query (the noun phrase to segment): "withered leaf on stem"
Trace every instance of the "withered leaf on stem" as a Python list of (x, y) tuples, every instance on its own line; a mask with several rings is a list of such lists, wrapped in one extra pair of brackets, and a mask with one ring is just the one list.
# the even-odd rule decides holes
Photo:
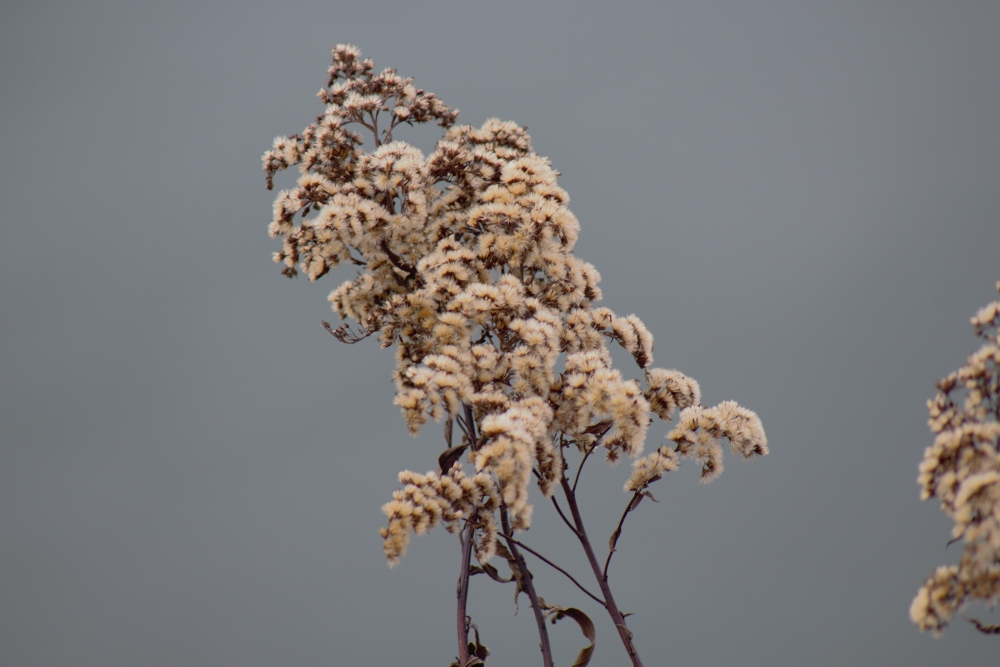
[(461, 457), (464, 452), (468, 447), (467, 444), (451, 448), (445, 451), (438, 457), (439, 471), (443, 474), (449, 471), (453, 466)]
[(515, 580), (513, 574), (509, 577), (505, 578), (501, 576), (495, 567), (488, 563), (483, 563), (479, 566), (470, 566), (470, 574), (485, 574), (495, 581), (502, 583), (508, 583)]
[(595, 648), (596, 632), (593, 622), (584, 612), (576, 608), (568, 608), (555, 605), (548, 605), (543, 602), (543, 606), (550, 617), (553, 624), (565, 617), (572, 618), (579, 626), (584, 636), (591, 641), (589, 645), (581, 649), (571, 667), (585, 667), (589, 664)]

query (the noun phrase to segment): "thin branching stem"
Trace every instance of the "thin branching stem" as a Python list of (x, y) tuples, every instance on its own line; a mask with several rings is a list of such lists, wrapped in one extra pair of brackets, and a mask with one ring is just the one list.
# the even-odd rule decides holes
[(372, 120), (372, 124), (371, 129), (374, 135), (374, 143), (377, 149), (381, 144), (378, 128), (378, 112), (376, 109), (375, 113), (369, 112), (369, 115)]
[(616, 550), (616, 546), (621, 534), (623, 525), (626, 518), (631, 511), (636, 508), (637, 499), (641, 498), (641, 491), (636, 491), (633, 495), (626, 507), (618, 523), (609, 543), (609, 552), (603, 568), (603, 576), (606, 580), (608, 576), (608, 568), (612, 557)]
[(553, 496), (551, 499), (554, 506), (557, 512), (569, 529), (573, 532), (575, 536), (579, 538), (579, 534), (576, 528), (573, 523), (569, 521), (563, 512), (559, 504), (557, 499)]
[(472, 439), (469, 435), (469, 432), (464, 419), (461, 415), (455, 421), (468, 439), (471, 444)]
[[(374, 133), (377, 131), (374, 128), (363, 120), (363, 116), (358, 116), (347, 122), (356, 122)], [(379, 142), (376, 134), (375, 141), (375, 147), (379, 147)]]
[(511, 541), (563, 574), (583, 592), (604, 607), (606, 603), (602, 599), (596, 596), (589, 591), (564, 569), (527, 545), (507, 534), (501, 534), (505, 539)]
[(463, 532), (462, 543), (462, 567), (458, 583), (457, 626), (459, 657), (459, 665), (464, 666), (469, 660), (468, 639), (467, 603), (470, 573), (470, 563), (474, 530), (474, 523), (470, 520)]
[(632, 663), (633, 667), (644, 667), (632, 641), (632, 633), (627, 627), (625, 620), (615, 601), (607, 580), (600, 566), (585, 530), (573, 489), (565, 476), (561, 479), (561, 485), (565, 495), (575, 523), (577, 536), (583, 548), (600, 587), (605, 600), (605, 607), (612, 619)]
[[(518, 547), (518, 542), (513, 538), (506, 504), (501, 498), (500, 509), (500, 515), (504, 538), (518, 570), (515, 574), (518, 578), (522, 589), (528, 594), (538, 630), (544, 667), (553, 667), (551, 648), (542, 607), (532, 581), (532, 576)], [(474, 412), (471, 405), (463, 404), (463, 410), (469, 438), (472, 451), (476, 451), (479, 446)], [(469, 534), (469, 548), (471, 553), (472, 532)], [(469, 562), (467, 558), (464, 562), (467, 571)]]
[(589, 457), (599, 444), (600, 440), (598, 438), (586, 451), (577, 469), (572, 487), (573, 492), (575, 493), (583, 467)]
[[(400, 120), (398, 116), (393, 112), (392, 120), (390, 126), (387, 130), (383, 130), (384, 139), (384, 143), (390, 143), (392, 140), (392, 132), (397, 125), (399, 124)], [(398, 102), (398, 97), (396, 101)]]
[[(468, 627), (467, 604), (469, 585), (471, 555), (475, 530), (475, 523), (478, 517), (477, 510), (467, 522), (462, 539), (462, 558), (458, 589), (458, 596), (456, 617), (457, 625), (460, 667), (464, 667), (470, 658), (468, 647)], [(470, 445), (474, 452), (477, 444), (474, 435), (475, 431), (474, 420), (470, 406), (465, 405), (465, 420), (469, 420), (467, 424), (462, 424), (463, 420), (459, 418), (459, 425), (467, 428), (466, 433), (469, 437)]]
[(508, 548), (515, 561), (516, 566), (519, 571), (517, 575), (523, 590), (528, 594), (538, 630), (544, 667), (553, 667), (553, 663), (548, 634), (543, 611), (532, 581), (532, 575), (528, 569), (515, 540), (507, 536), (512, 535), (506, 504), (501, 500), (500, 512), (502, 529)]
[[(556, 510), (560, 517), (568, 528), (576, 535), (576, 530), (573, 524), (567, 518), (560, 507), (556, 498), (552, 495), (551, 499)], [(541, 480), (541, 475), (537, 469), (533, 468), (532, 471), (537, 480)]]
[(478, 447), (475, 422), (475, 417), (471, 405), (467, 404), (463, 404), (465, 420), (468, 427), (468, 431), (467, 433), (470, 439), (471, 450), (476, 451)]

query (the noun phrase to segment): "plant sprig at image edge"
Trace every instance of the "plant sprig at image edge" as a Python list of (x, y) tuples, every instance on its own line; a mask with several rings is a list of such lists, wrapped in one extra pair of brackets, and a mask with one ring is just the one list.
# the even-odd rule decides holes
[[(992, 609), (1000, 598), (1000, 301), (993, 301), (980, 309), (971, 319), (972, 331), (985, 342), (978, 350), (969, 356), (965, 365), (937, 382), (937, 395), (927, 403), (929, 414), (928, 424), (935, 437), (933, 444), (926, 448), (918, 476), (922, 499), (939, 498), (941, 510), (954, 520), (951, 543), (962, 540), (964, 544), (959, 564), (938, 566), (919, 590), (910, 607), (911, 620), (923, 631), (929, 630), (939, 637), (954, 615), (972, 601), (984, 601)], [(1000, 624), (985, 624), (974, 618), (966, 618), (983, 634), (1000, 635)], [(1000, 280), (995, 287), (1000, 291)]]
[[(597, 630), (583, 610), (546, 603), (537, 591), (527, 556), (568, 578), (608, 613), (632, 665), (642, 665), (632, 634), (610, 588), (607, 572), (626, 518), (650, 493), (648, 487), (687, 458), (699, 464), (703, 483), (722, 473), (722, 440), (744, 459), (769, 453), (759, 416), (729, 400), (713, 407), (701, 406), (699, 383), (678, 371), (653, 367), (653, 337), (637, 315), (621, 316), (602, 306), (597, 269), (571, 254), (580, 229), (549, 161), (534, 152), (525, 128), (490, 118), (479, 128), (456, 124), (457, 112), (389, 68), (376, 75), (373, 63), (351, 45), (335, 46), (327, 84), (318, 94), (326, 110), (300, 134), (277, 138), (263, 159), (269, 190), (276, 173), (296, 165), (300, 173), (295, 187), (278, 193), (269, 232), (283, 241), (274, 257), (289, 277), (301, 272), (314, 281), (343, 264), (356, 266), (356, 275), (329, 294), (330, 304), (345, 324), (328, 328), (341, 342), (354, 343), (375, 335), (383, 347), (396, 347), (396, 400), (413, 435), (431, 418), (444, 424), (444, 449), (433, 472), (399, 472), (401, 487), (383, 508), (389, 522), (380, 530), (390, 566), (404, 556), (410, 539), (439, 525), (460, 537), (461, 556), (456, 611), (457, 667), (482, 665), (489, 657), (466, 606), (470, 575), (479, 574), (514, 585), (529, 598), (539, 636), (543, 666), (553, 665), (546, 622), (572, 618), (590, 642), (576, 657), (575, 667), (589, 663)], [(577, 503), (577, 482), (584, 465), (597, 453), (613, 464), (624, 456), (632, 460), (623, 511), (604, 555), (596, 552)], [(550, 504), (585, 554), (594, 578), (586, 584), (524, 542), (532, 521), (531, 486)], [(444, 131), (429, 155), (393, 137), (402, 127), (434, 122)], [(628, 379), (612, 365), (609, 340), (631, 353), (642, 379)], [(653, 414), (671, 426), (661, 447), (642, 456)]]

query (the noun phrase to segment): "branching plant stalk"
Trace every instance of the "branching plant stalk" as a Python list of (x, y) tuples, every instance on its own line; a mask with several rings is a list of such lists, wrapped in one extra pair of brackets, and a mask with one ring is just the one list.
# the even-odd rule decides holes
[(463, 667), (469, 662), (467, 602), (470, 574), (470, 564), (473, 540), (475, 515), (467, 524), (462, 537), (462, 567), (458, 585), (457, 622), (459, 664)]
[[(501, 500), (500, 515), (504, 538), (518, 570), (514, 575), (518, 577), (522, 589), (528, 594), (538, 630), (544, 667), (553, 667), (551, 648), (544, 616), (538, 596), (533, 584), (532, 576), (519, 549), (511, 528), (506, 504)], [(474, 534), (474, 527), (470, 521), (463, 543), (463, 571), (460, 577), (458, 610), (460, 665), (464, 665), (469, 658), (468, 649), (468, 630), (466, 622), (466, 611), (471, 550)], [(463, 404), (464, 419), (466, 430), (472, 452), (476, 451), (479, 446), (474, 412), (469, 404)]]
[(540, 647), (543, 657), (544, 667), (553, 667), (552, 653), (543, 611), (532, 581), (532, 576), (514, 540), (508, 536), (512, 535), (507, 509), (505, 503), (501, 502), (500, 515), (505, 541), (519, 571), (518, 578), (523, 589), (528, 595), (535, 618), (540, 640)]
[[(462, 539), (462, 558), (458, 589), (457, 612), (458, 654), (460, 667), (465, 667), (469, 660), (467, 602), (469, 586), (471, 553), (473, 545), (477, 513), (473, 513), (467, 523)], [(460, 418), (459, 423), (465, 432), (471, 449), (475, 451), (478, 445), (477, 441), (474, 416), (470, 405), (464, 405), (464, 423)], [(450, 434), (447, 444), (451, 448)]]
[(547, 558), (527, 545), (507, 534), (502, 534), (501, 536), (524, 549), (564, 575), (585, 594), (603, 606), (605, 606), (605, 602), (601, 599), (589, 591), (564, 569)]
[(579, 538), (579, 537), (573, 524), (565, 515), (560, 506), (554, 495), (551, 499), (556, 510), (558, 514), (563, 521), (570, 530)]
[(644, 667), (632, 641), (632, 633), (627, 627), (625, 620), (616, 603), (608, 583), (608, 578), (598, 562), (594, 551), (585, 530), (576, 499), (575, 493), (565, 475), (560, 482), (563, 490), (575, 524), (575, 532), (584, 550), (603, 595), (605, 602), (605, 607), (617, 629), (620, 637), (631, 660), (633, 667)]
[(623, 525), (629, 513), (637, 507), (638, 503), (642, 496), (641, 491), (636, 491), (631, 498), (618, 523), (609, 543), (609, 552), (603, 568), (603, 577), (606, 579), (608, 575), (608, 570), (612, 556), (617, 550), (617, 543), (621, 535)]
[(571, 489), (575, 493), (583, 468), (589, 457), (600, 443), (600, 437), (587, 449), (579, 465)]

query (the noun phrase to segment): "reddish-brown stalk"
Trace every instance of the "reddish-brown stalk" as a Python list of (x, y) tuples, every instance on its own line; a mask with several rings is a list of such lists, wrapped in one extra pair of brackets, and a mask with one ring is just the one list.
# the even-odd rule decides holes
[[(540, 640), (540, 647), (543, 657), (543, 663), (545, 667), (553, 667), (551, 651), (547, 629), (542, 608), (533, 584), (531, 572), (527, 569), (526, 564), (513, 539), (506, 538), (508, 549), (515, 560), (519, 573), (514, 573), (518, 578), (523, 589), (528, 595), (535, 618)], [(501, 501), (500, 513), (501, 525), (506, 536), (511, 535), (511, 530), (506, 505)]]
[(627, 627), (624, 617), (618, 607), (610, 588), (606, 571), (602, 570), (586, 532), (576, 498), (576, 493), (564, 475), (561, 484), (574, 522), (574, 532), (580, 542), (600, 588), (605, 602), (605, 606), (615, 626), (632, 663), (633, 667), (644, 667), (632, 641), (632, 633)]
[(458, 647), (459, 655), (459, 666), (464, 667), (468, 662), (470, 657), (468, 647), (468, 630), (467, 603), (471, 553), (473, 540), (474, 528), (472, 516), (467, 524), (467, 528), (463, 531), (462, 544), (462, 567), (458, 585), (457, 618)]

